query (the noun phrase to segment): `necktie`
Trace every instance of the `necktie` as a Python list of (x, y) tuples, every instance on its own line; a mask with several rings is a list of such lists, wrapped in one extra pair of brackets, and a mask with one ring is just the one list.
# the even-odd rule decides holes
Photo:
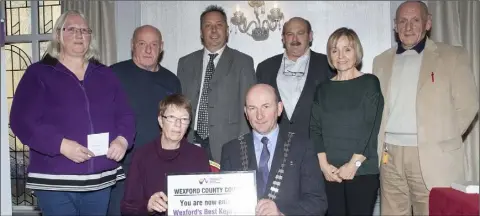
[(215, 68), (213, 60), (219, 55), (216, 53), (214, 54), (209, 54), (209, 61), (207, 65), (205, 76), (204, 80), (203, 87), (201, 94), (199, 109), (198, 113), (197, 126), (197, 132), (200, 136), (202, 139), (206, 139), (209, 135), (208, 109), (208, 103), (209, 83), (213, 75)]
[(269, 172), (268, 163), (270, 157), (270, 153), (267, 147), (268, 141), (269, 141), (267, 137), (263, 137), (261, 140), (262, 144), (263, 142), (263, 147), (262, 152), (260, 158), (259, 167), (259, 171), (262, 178), (263, 182), (260, 182), (260, 190), (262, 194), (264, 193), (265, 189), (268, 179)]

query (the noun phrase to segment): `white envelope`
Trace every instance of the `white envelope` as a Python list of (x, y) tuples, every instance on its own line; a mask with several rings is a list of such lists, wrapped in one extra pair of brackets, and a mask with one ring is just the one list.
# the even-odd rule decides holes
[(108, 151), (109, 145), (109, 134), (107, 131), (106, 133), (92, 134), (88, 135), (88, 147), (87, 147), (95, 156), (99, 156), (106, 155)]

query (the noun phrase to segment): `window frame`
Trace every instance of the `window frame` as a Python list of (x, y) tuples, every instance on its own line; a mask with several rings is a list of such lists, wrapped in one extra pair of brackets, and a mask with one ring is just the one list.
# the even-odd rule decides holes
[[(49, 41), (53, 38), (51, 33), (47, 34), (39, 34), (39, 17), (38, 19), (39, 11), (39, 1), (30, 0), (31, 18), (31, 34), (27, 35), (7, 35), (5, 39), (5, 44), (14, 43), (32, 43), (32, 60), (31, 58), (32, 63), (39, 61), (41, 57), (39, 54), (39, 45), (41, 41)], [(5, 12), (5, 5), (3, 1), (0, 7), (0, 14), (3, 19), (6, 17)]]

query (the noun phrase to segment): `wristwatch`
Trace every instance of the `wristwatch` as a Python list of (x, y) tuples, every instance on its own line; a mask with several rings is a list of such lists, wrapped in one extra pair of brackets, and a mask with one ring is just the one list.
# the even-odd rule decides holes
[(360, 167), (362, 163), (361, 161), (357, 160), (356, 162), (355, 160), (355, 165), (356, 167)]

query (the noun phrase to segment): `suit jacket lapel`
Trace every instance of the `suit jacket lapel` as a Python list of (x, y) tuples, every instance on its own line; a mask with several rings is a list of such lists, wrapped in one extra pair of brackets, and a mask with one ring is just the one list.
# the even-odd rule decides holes
[(247, 148), (248, 162), (248, 166), (249, 170), (254, 170), (256, 173), (256, 179), (257, 185), (256, 189), (257, 193), (257, 199), (261, 199), (263, 196), (263, 194), (261, 194), (258, 182), (262, 181), (259, 178), (262, 176), (258, 173), (258, 169), (256, 157), (255, 150), (253, 133), (249, 133), (245, 138), (247, 139)]
[[(204, 51), (203, 49), (196, 53), (195, 60), (195, 65), (193, 71), (194, 72), (193, 77), (192, 89), (194, 97), (190, 98), (192, 102), (193, 108), (196, 109), (196, 104), (198, 103), (198, 99), (201, 93), (200, 88), (202, 80), (203, 66), (203, 59)], [(194, 109), (194, 116), (196, 112)], [(192, 117), (195, 118), (195, 116)]]
[(298, 112), (302, 112), (305, 110), (301, 109), (297, 109), (298, 106), (304, 104), (303, 101), (306, 100), (310, 100), (314, 98), (307, 98), (310, 97), (310, 93), (312, 88), (315, 88), (318, 83), (320, 72), (319, 64), (316, 60), (316, 53), (312, 51), (310, 51), (310, 58), (309, 62), (308, 71), (305, 83), (300, 96), (296, 105), (294, 111), (290, 120), (294, 119)]
[(417, 89), (417, 92), (419, 92), (425, 83), (426, 81), (430, 81), (431, 79), (432, 74), (436, 71), (437, 62), (439, 58), (436, 49), (437, 48), (434, 42), (429, 39), (427, 39), (426, 44), (423, 55), (423, 58), (420, 71)]
[(258, 169), (257, 164), (255, 152), (253, 137), (253, 135), (254, 134), (250, 133), (245, 137), (247, 141), (247, 146), (248, 164), (249, 162), (248, 166), (250, 170), (256, 170)]
[(231, 71), (230, 69), (231, 65), (232, 67), (233, 57), (230, 49), (227, 45), (223, 51), (223, 52), (215, 69), (215, 71), (211, 79), (210, 84), (214, 84), (215, 83), (223, 77), (229, 75), (227, 74)]
[(272, 83), (272, 88), (273, 86), (275, 90), (276, 89), (278, 96), (279, 94), (277, 80), (278, 73), (279, 73), (283, 58), (283, 54), (281, 54), (277, 56), (273, 62), (273, 65), (271, 66), (272, 70), (270, 80), (271, 78), (270, 83)]
[[(395, 55), (396, 48), (391, 48), (387, 56), (387, 58), (383, 63), (376, 74), (381, 83), (385, 83), (387, 85), (381, 85), (381, 89), (383, 93), (385, 104), (384, 112), (388, 113), (389, 109), (389, 108), (390, 87), (392, 74)], [(388, 118), (384, 118), (385, 121)]]

